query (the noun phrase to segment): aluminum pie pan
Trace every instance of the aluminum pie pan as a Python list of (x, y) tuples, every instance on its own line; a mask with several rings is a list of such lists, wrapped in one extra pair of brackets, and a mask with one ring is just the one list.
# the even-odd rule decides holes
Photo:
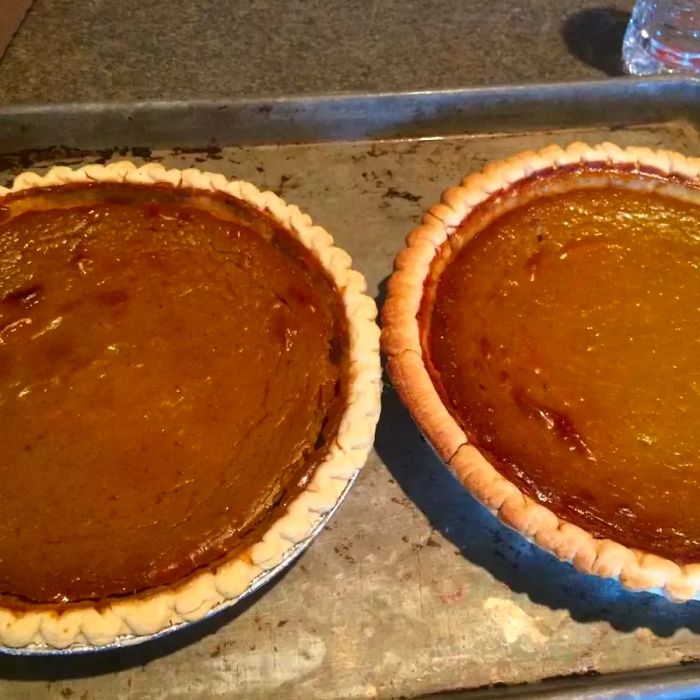
[(195, 626), (211, 618), (224, 611), (234, 607), (267, 584), (284, 570), (291, 566), (310, 545), (329, 521), (346, 497), (358, 477), (359, 469), (348, 479), (344, 488), (331, 508), (322, 514), (307, 537), (286, 550), (280, 561), (273, 567), (262, 572), (252, 580), (248, 587), (238, 596), (213, 607), (208, 613), (198, 620), (179, 622), (150, 635), (136, 635), (132, 634), (122, 635), (109, 644), (94, 646), (86, 643), (74, 644), (64, 648), (56, 648), (48, 645), (32, 644), (22, 647), (15, 648), (0, 645), (0, 653), (20, 657), (42, 657), (69, 656), (112, 651), (134, 646), (157, 640), (181, 630)]

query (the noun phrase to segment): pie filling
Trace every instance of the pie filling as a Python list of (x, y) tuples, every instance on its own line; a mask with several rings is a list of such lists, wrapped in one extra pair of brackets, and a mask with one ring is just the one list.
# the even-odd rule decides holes
[(422, 342), (433, 381), (453, 416), (497, 470), (559, 516), (597, 535), (680, 561), (700, 561), (700, 211), (695, 192), (679, 198), (623, 184), (587, 182), (586, 189), (575, 189), (575, 174), (551, 174), (541, 179), (556, 182), (554, 188), (535, 181), (509, 197), (522, 200), (480, 227), (477, 209), (436, 258), (421, 312)]
[(68, 603), (122, 595), (173, 584), (255, 542), (301, 490), (333, 441), (346, 400), (347, 329), (340, 294), (310, 252), (277, 223), (233, 197), (170, 188), (99, 184), (32, 191), (9, 196), (0, 202), (0, 481), (4, 495), (0, 523), (0, 594), (3, 604)]

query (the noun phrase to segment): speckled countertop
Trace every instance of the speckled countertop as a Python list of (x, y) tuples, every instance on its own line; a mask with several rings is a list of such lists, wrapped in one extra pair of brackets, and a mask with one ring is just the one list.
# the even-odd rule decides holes
[(618, 72), (619, 41), (633, 0), (469, 0), (166, 0), (37, 0), (0, 64), (0, 103), (20, 103), (278, 95), (345, 91), (417, 90), (493, 84), (586, 79)]

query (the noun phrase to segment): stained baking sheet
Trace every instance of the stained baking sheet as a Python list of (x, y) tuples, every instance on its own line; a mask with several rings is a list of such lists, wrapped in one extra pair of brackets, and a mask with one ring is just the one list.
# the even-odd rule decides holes
[[(374, 454), (333, 521), (295, 565), (264, 590), (230, 611), (145, 645), (93, 655), (41, 659), (0, 656), (0, 696), (16, 698), (71, 697), (165, 698), (262, 698), (409, 697), (449, 692), (477, 697), (697, 697), (700, 693), (700, 603), (675, 605), (653, 595), (629, 593), (615, 583), (582, 575), (532, 546), (500, 524), (464, 492), (430, 451), (388, 385)], [(81, 105), (0, 109), (0, 180), (26, 168), (42, 169), (53, 162), (75, 165), (127, 157), (181, 167), (194, 166), (250, 180), (300, 205), (331, 231), (368, 277), (371, 292), (381, 301), (387, 276), (405, 235), (444, 188), (492, 159), (551, 143), (580, 139), (665, 147), (700, 156), (700, 84), (690, 80), (623, 81), (395, 95), (287, 99), (271, 101)]]

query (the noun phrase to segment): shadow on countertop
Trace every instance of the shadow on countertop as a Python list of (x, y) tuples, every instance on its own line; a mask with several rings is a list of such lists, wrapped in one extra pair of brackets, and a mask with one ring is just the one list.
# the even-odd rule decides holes
[(621, 53), (624, 34), (630, 17), (630, 13), (608, 7), (600, 7), (587, 9), (568, 16), (564, 20), (562, 27), (562, 36), (569, 53), (588, 65), (598, 69), (610, 76), (624, 76)]

